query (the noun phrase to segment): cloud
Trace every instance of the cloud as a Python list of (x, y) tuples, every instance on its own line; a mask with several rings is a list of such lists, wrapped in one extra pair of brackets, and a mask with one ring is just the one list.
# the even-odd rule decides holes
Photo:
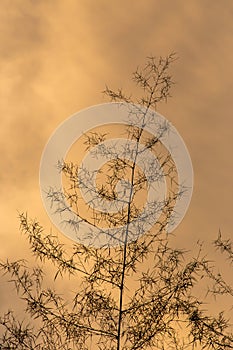
[(1, 69), (0, 102), (1, 123), (0, 134), (1, 159), (0, 186), (2, 204), (1, 219), (3, 223), (0, 239), (2, 252), (12, 258), (20, 249), (15, 242), (19, 242), (18, 225), (16, 210), (27, 209), (31, 216), (38, 216), (50, 227), (50, 222), (45, 217), (38, 190), (38, 173), (40, 157), (45, 143), (57, 125), (70, 115), (82, 108), (105, 101), (101, 95), (106, 83), (115, 89), (121, 87), (128, 93), (135, 93), (136, 89), (131, 80), (131, 74), (137, 66), (144, 63), (147, 55), (164, 55), (176, 50), (180, 58), (171, 70), (177, 83), (173, 89), (173, 97), (167, 105), (160, 106), (160, 112), (173, 122), (187, 143), (194, 165), (195, 184), (194, 195), (188, 214), (180, 227), (176, 239), (177, 244), (190, 244), (190, 248), (201, 234), (213, 240), (220, 224), (226, 233), (232, 229), (231, 196), (231, 178), (232, 168), (230, 164), (232, 144), (232, 113), (232, 46), (231, 41), (233, 4), (227, 0), (220, 2), (193, 0), (186, 2), (179, 0), (169, 1), (149, 0), (132, 2), (131, 0), (113, 2), (105, 0), (94, 1), (86, 0), (53, 1), (49, 0), (1, 0), (0, 15), (0, 65)]

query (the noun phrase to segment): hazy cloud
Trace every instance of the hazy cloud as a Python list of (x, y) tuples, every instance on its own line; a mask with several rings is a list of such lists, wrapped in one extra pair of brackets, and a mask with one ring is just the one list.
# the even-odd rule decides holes
[[(82, 108), (105, 101), (101, 94), (106, 84), (114, 88), (123, 87), (128, 94), (136, 91), (131, 79), (131, 74), (137, 66), (143, 63), (148, 55), (165, 55), (175, 50), (180, 58), (172, 68), (172, 72), (177, 83), (173, 90), (173, 97), (167, 105), (160, 106), (159, 111), (174, 123), (188, 145), (194, 166), (195, 184), (193, 199), (187, 215), (177, 231), (176, 243), (192, 246), (198, 238), (206, 235), (207, 240), (214, 240), (220, 225), (227, 235), (232, 231), (232, 139), (232, 66), (233, 54), (232, 43), (233, 3), (227, 0), (219, 2), (196, 0), (185, 1), (180, 0), (112, 1), (72, 0), (67, 1), (35, 0), (1, 0), (0, 9), (0, 69), (1, 73), (0, 92), (1, 125), (0, 132), (1, 163), (0, 178), (1, 203), (0, 208), (2, 226), (0, 237), (1, 241), (0, 254), (10, 256), (20, 254), (19, 247), (23, 238), (18, 233), (17, 209), (28, 210), (31, 217), (36, 216), (50, 228), (50, 223), (44, 212), (40, 198), (38, 184), (38, 172), (41, 153), (48, 138), (57, 125), (70, 115)], [(26, 249), (23, 242), (22, 250)]]

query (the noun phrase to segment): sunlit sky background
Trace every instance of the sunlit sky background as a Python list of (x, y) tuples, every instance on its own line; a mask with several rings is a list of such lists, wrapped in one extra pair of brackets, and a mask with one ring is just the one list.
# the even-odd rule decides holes
[[(172, 91), (173, 97), (165, 104), (158, 106), (158, 111), (173, 123), (185, 141), (193, 162), (195, 185), (191, 204), (187, 214), (172, 239), (174, 245), (192, 250), (198, 239), (206, 241), (206, 248), (212, 257), (218, 259), (210, 245), (217, 236), (219, 227), (226, 238), (232, 237), (233, 218), (232, 211), (233, 190), (232, 181), (233, 120), (232, 116), (233, 98), (233, 47), (232, 43), (233, 27), (233, 2), (229, 0), (218, 1), (204, 0), (149, 0), (139, 1), (47, 0), (1, 0), (0, 5), (0, 104), (1, 116), (0, 139), (1, 158), (0, 163), (0, 191), (1, 195), (0, 210), (1, 225), (0, 236), (0, 258), (25, 258), (28, 254), (28, 244), (19, 231), (18, 211), (27, 211), (30, 217), (36, 217), (49, 231), (52, 226), (43, 208), (39, 192), (38, 177), (40, 157), (46, 142), (55, 128), (68, 117), (83, 108), (108, 101), (102, 94), (106, 84), (114, 89), (121, 88), (129, 95), (136, 89), (130, 77), (136, 67), (143, 64), (148, 55), (163, 56), (176, 51), (180, 59), (171, 68), (176, 83)], [(0, 311), (5, 310), (5, 304), (9, 299), (8, 285), (4, 282), (0, 287)], [(60, 235), (61, 240), (69, 244), (69, 240)], [(217, 266), (222, 265), (223, 258), (219, 258)], [(225, 274), (230, 282), (230, 271)]]

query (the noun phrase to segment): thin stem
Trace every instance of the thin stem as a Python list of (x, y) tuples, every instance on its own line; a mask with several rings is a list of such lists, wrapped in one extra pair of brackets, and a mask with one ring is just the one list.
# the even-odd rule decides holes
[[(131, 208), (131, 202), (133, 194), (134, 174), (135, 174), (136, 164), (139, 146), (139, 142), (144, 128), (142, 126), (139, 133), (139, 134), (137, 138), (137, 143), (134, 161), (133, 161), (131, 177), (131, 186), (128, 203), (127, 222), (126, 229), (126, 233), (125, 237), (123, 254), (122, 269), (122, 275), (120, 288), (119, 305), (119, 313), (118, 324), (117, 345), (117, 350), (120, 350), (121, 340), (122, 319), (123, 311), (123, 297), (124, 287), (125, 275), (126, 265), (127, 251), (128, 237), (130, 220)], [(144, 125), (145, 117), (147, 113), (149, 108), (149, 103), (148, 106), (143, 114), (143, 121), (142, 125), (143, 125)], [(152, 92), (150, 99), (151, 100), (153, 94)]]

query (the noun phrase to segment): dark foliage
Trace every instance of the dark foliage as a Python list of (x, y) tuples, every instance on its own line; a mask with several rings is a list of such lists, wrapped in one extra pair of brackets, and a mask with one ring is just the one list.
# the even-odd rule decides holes
[[(81, 169), (81, 177), (77, 180), (77, 164), (61, 162), (57, 165), (68, 183), (65, 193), (51, 188), (48, 195), (54, 208), (62, 214), (65, 210), (76, 210), (80, 215), (76, 221), (66, 223), (75, 229), (79, 222), (86, 220), (96, 228), (104, 224), (111, 228), (124, 224), (125, 230), (120, 244), (114, 247), (96, 248), (75, 243), (71, 251), (61, 244), (58, 237), (52, 234), (46, 234), (38, 221), (29, 219), (25, 213), (20, 213), (20, 230), (27, 235), (32, 252), (39, 261), (41, 267), (29, 268), (25, 261), (1, 262), (0, 267), (3, 272), (11, 277), (18, 294), (25, 304), (28, 323), (19, 321), (12, 311), (8, 311), (0, 319), (2, 334), (0, 341), (0, 349), (72, 350), (103, 349), (114, 350), (173, 349), (180, 350), (197, 348), (221, 350), (233, 348), (233, 336), (229, 329), (229, 324), (222, 311), (218, 316), (211, 316), (204, 308), (204, 302), (195, 297), (194, 290), (202, 279), (209, 281), (209, 293), (216, 297), (220, 295), (233, 295), (233, 291), (202, 252), (201, 245), (197, 255), (188, 260), (185, 252), (171, 247), (166, 230), (175, 202), (179, 196), (184, 195), (185, 189), (179, 189), (173, 162), (168, 154), (157, 154), (171, 185), (170, 194), (163, 203), (153, 203), (148, 213), (137, 226), (138, 234), (135, 239), (129, 239), (130, 223), (137, 218), (142, 210), (136, 198), (137, 194), (146, 190), (148, 180), (137, 166), (137, 155), (142, 151), (138, 148), (132, 162), (118, 157), (114, 149), (102, 147), (102, 152), (107, 152), (113, 160), (109, 161), (107, 171), (103, 183), (93, 190), (87, 169)], [(136, 70), (133, 76), (135, 82), (143, 91), (143, 96), (135, 101), (120, 90), (115, 92), (107, 87), (105, 92), (112, 100), (124, 103), (135, 102), (144, 108), (142, 112), (139, 107), (131, 112), (136, 113), (143, 119), (147, 110), (156, 108), (158, 102), (168, 99), (173, 81), (168, 71), (172, 62), (176, 60), (176, 55), (172, 54), (164, 58), (149, 57), (144, 67)], [(83, 217), (79, 210), (80, 189), (96, 193), (107, 201), (114, 201), (117, 197), (116, 188), (118, 181), (126, 177), (130, 180), (131, 188), (124, 203), (123, 209), (115, 214), (103, 213), (92, 213), (87, 217)], [(45, 285), (43, 267), (49, 260), (57, 269), (54, 278), (55, 282), (61, 278), (67, 281), (76, 281), (77, 288), (74, 292), (72, 300)], [(157, 138), (145, 133), (143, 128), (138, 128), (132, 123), (127, 129), (127, 138), (138, 143), (143, 141), (145, 149), (151, 150), (159, 144), (160, 137), (167, 131), (168, 125), (162, 125)], [(85, 135), (85, 142), (88, 152), (106, 139), (107, 134), (92, 132)], [(223, 240), (220, 232), (214, 244), (232, 262), (232, 246), (230, 240)], [(148, 221), (152, 212), (158, 211), (163, 207), (159, 222), (150, 231), (144, 232), (144, 221)], [(160, 176), (155, 166), (151, 172), (156, 178)]]

